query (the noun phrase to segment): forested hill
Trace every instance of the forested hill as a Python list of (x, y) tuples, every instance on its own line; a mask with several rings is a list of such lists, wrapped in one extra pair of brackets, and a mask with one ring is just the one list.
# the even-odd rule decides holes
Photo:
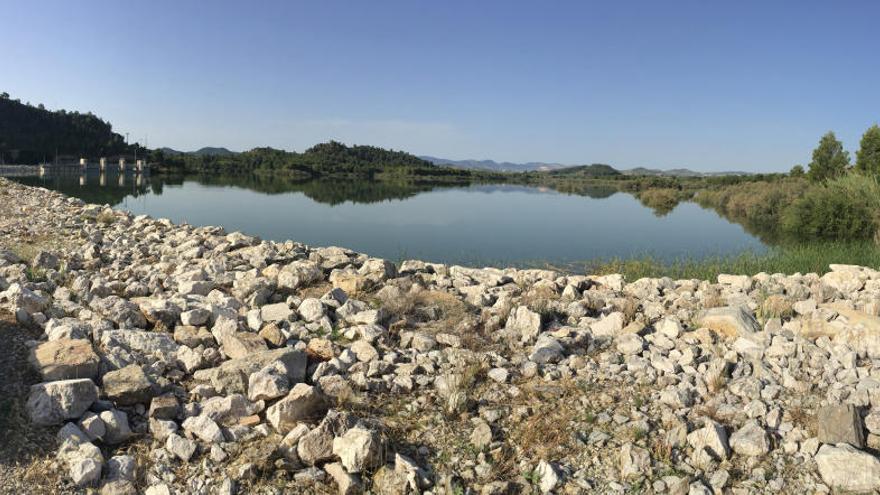
[(45, 160), (52, 161), (55, 155), (94, 158), (134, 152), (134, 146), (127, 146), (123, 137), (113, 132), (110, 124), (90, 113), (69, 112), (64, 110), (51, 111), (46, 109), (41, 105), (34, 106), (9, 97), (8, 93), (0, 93), (0, 161), (7, 163), (35, 164)]
[(229, 155), (179, 154), (156, 156), (154, 161), (161, 162), (163, 170), (184, 172), (275, 173), (290, 173), (315, 177), (340, 174), (362, 176), (371, 176), (379, 174), (431, 176), (468, 177), (474, 175), (469, 171), (436, 166), (427, 161), (405, 152), (390, 150), (372, 146), (350, 146), (333, 141), (316, 145), (301, 153), (275, 149), (266, 147)]

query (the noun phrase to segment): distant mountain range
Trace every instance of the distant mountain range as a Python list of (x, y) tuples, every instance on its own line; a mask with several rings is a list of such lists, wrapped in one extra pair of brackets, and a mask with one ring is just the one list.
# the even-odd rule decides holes
[[(579, 165), (567, 165), (558, 163), (542, 162), (513, 163), (509, 162), (497, 162), (493, 160), (453, 160), (427, 156), (419, 156), (423, 159), (438, 165), (464, 169), (497, 171), (504, 172), (549, 171), (568, 169), (581, 169), (589, 166)], [(665, 170), (640, 167), (629, 169), (615, 169), (609, 166), (605, 166), (624, 175), (695, 177), (733, 175), (751, 175), (751, 172), (735, 171), (711, 172), (699, 172), (683, 168)], [(605, 176), (614, 174), (601, 174)]]
[(227, 156), (236, 154), (237, 153), (223, 147), (204, 147), (199, 149), (199, 150), (187, 152), (176, 150), (166, 147), (158, 149), (167, 155), (181, 155), (186, 154), (203, 156), (201, 155)]
[(568, 167), (569, 166), (557, 163), (530, 162), (526, 163), (496, 162), (492, 160), (452, 160), (428, 156), (419, 156), (423, 159), (438, 165), (454, 167), (454, 168), (484, 170), (510, 172), (537, 171), (545, 171), (559, 169)]

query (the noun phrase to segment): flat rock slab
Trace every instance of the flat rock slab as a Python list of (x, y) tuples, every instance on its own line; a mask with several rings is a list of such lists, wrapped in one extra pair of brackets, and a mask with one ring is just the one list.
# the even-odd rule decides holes
[(865, 448), (865, 435), (861, 417), (855, 407), (851, 405), (833, 405), (820, 408), (817, 413), (818, 437), (819, 441), (826, 444), (846, 443), (858, 448)]
[(62, 338), (40, 344), (31, 353), (30, 362), (40, 373), (45, 381), (51, 381), (81, 378), (95, 378), (99, 369), (100, 359), (93, 350), (91, 344), (88, 340)]

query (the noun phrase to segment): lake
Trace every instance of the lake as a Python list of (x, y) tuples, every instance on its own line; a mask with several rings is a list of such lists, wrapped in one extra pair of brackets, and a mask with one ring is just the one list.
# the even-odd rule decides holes
[(293, 240), (315, 246), (340, 246), (392, 260), (413, 259), (474, 265), (527, 265), (544, 263), (572, 263), (584, 260), (639, 257), (649, 255), (665, 260), (735, 254), (747, 250), (762, 252), (767, 246), (740, 226), (691, 202), (682, 203), (666, 215), (656, 214), (631, 195), (600, 187), (581, 195), (561, 193), (551, 189), (509, 185), (474, 185), (458, 187), (356, 180), (291, 181), (269, 177), (188, 177), (140, 176), (96, 173), (84, 176), (70, 175), (18, 178), (13, 180), (53, 189), (89, 202), (111, 205), (131, 212), (196, 225), (216, 225), (273, 240)]

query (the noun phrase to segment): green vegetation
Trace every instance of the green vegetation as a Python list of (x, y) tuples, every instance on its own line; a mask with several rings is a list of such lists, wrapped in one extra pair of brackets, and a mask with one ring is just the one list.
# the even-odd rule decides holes
[(820, 140), (818, 147), (813, 151), (812, 160), (809, 166), (808, 178), (814, 182), (819, 182), (839, 177), (845, 174), (850, 162), (849, 153), (843, 149), (842, 143), (838, 140), (833, 132), (829, 131)]
[(44, 161), (51, 161), (57, 156), (67, 156), (74, 160), (80, 157), (95, 157), (131, 154), (138, 150), (142, 152), (147, 151), (138, 145), (127, 145), (123, 137), (112, 131), (111, 125), (90, 113), (68, 112), (64, 110), (50, 111), (44, 108), (42, 104), (35, 106), (10, 98), (8, 93), (0, 93), (0, 162), (23, 164), (34, 164)]
[(856, 158), (855, 169), (861, 173), (873, 175), (880, 175), (880, 127), (875, 124), (868, 129), (863, 135), (860, 142), (860, 148), (856, 154)]
[(687, 258), (666, 261), (650, 256), (632, 259), (597, 260), (583, 263), (573, 263), (557, 268), (578, 273), (601, 274), (622, 273), (629, 282), (645, 277), (670, 277), (674, 279), (691, 279), (714, 280), (719, 273), (753, 275), (760, 272), (773, 273), (824, 273), (828, 271), (828, 266), (833, 263), (852, 264), (875, 267), (880, 266), (880, 248), (870, 241), (852, 242), (834, 241), (826, 242), (788, 244), (772, 248), (766, 253), (749, 252), (727, 257)]
[(551, 176), (586, 177), (605, 177), (622, 176), (623, 174), (609, 165), (605, 164), (593, 164), (589, 165), (586, 165), (570, 167), (544, 172), (544, 174)]
[(344, 176), (374, 178), (386, 176), (429, 177), (437, 177), (454, 181), (468, 180), (492, 174), (436, 166), (427, 161), (405, 152), (388, 150), (372, 146), (348, 146), (338, 142), (332, 141), (314, 146), (302, 153), (266, 148), (257, 148), (242, 153), (214, 155), (210, 154), (168, 154), (156, 149), (151, 157), (160, 171), (183, 174), (258, 174), (278, 176), (298, 176), (302, 178), (310, 178), (330, 176)]
[(664, 216), (670, 212), (682, 201), (690, 198), (691, 194), (675, 188), (655, 188), (642, 191), (636, 194), (642, 204), (652, 209), (657, 216)]
[(880, 225), (880, 186), (874, 177), (855, 174), (850, 174), (807, 189), (803, 195), (782, 211), (781, 226), (784, 233), (804, 239), (874, 239)]

